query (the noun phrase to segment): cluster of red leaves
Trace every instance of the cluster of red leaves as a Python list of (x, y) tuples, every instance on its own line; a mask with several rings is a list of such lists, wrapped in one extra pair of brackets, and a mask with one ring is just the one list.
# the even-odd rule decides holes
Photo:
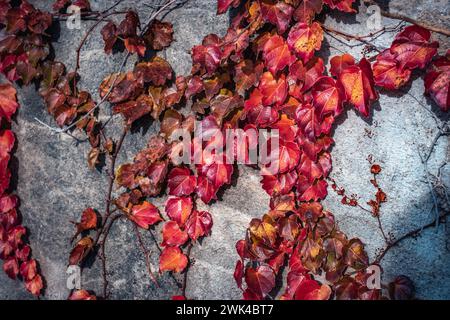
[(0, 17), (0, 29), (5, 28), (5, 35), (0, 41), (0, 71), (11, 81), (21, 80), (26, 85), (35, 79), (38, 79), (42, 74), (42, 62), (49, 56), (50, 48), (48, 42), (49, 38), (45, 31), (52, 25), (52, 16), (48, 13), (36, 9), (25, 0), (20, 1), (20, 5), (12, 7), (12, 1), (8, 0), (1, 0), (0, 3), (1, 12)]
[[(331, 169), (331, 158), (328, 150), (333, 142), (329, 134), (335, 119), (343, 110), (346, 104), (354, 106), (364, 118), (369, 116), (371, 103), (379, 98), (375, 85), (389, 87), (389, 81), (399, 86), (401, 75), (414, 69), (426, 67), (436, 52), (437, 42), (431, 42), (429, 32), (420, 27), (409, 27), (397, 36), (391, 48), (380, 55), (373, 68), (365, 57), (358, 62), (349, 54), (331, 58), (330, 76), (325, 75), (324, 62), (314, 54), (321, 48), (324, 33), (319, 23), (314, 21), (315, 15), (321, 12), (323, 3), (339, 11), (354, 12), (351, 1), (248, 1), (231, 23), (231, 28), (222, 40), (213, 35), (207, 36), (201, 46), (194, 47), (193, 53), (194, 71), (209, 77), (224, 69), (233, 70), (234, 89), (245, 99), (243, 111), (240, 115), (241, 124), (262, 128), (279, 129), (280, 135), (279, 172), (263, 175), (262, 186), (271, 197), (269, 214), (252, 221), (245, 240), (238, 242), (237, 249), (241, 258), (236, 265), (235, 278), (246, 299), (261, 299), (267, 297), (275, 287), (275, 279), (282, 276), (279, 272), (286, 263), (289, 267), (286, 292), (280, 298), (287, 299), (327, 299), (331, 296), (340, 299), (381, 299), (381, 291), (368, 289), (365, 285), (365, 270), (369, 262), (360, 239), (349, 239), (335, 228), (333, 216), (323, 210), (319, 203), (327, 194), (327, 177)], [(218, 13), (224, 13), (230, 6), (237, 7), (240, 1), (218, 1)], [(397, 68), (381, 72), (381, 66), (389, 57)], [(445, 63), (439, 62), (435, 72), (446, 73)], [(330, 287), (315, 280), (322, 273)], [(434, 91), (442, 90), (444, 75)], [(274, 27), (261, 29), (266, 23)], [(358, 271), (350, 276), (349, 271)]]
[(106, 24), (102, 29), (101, 32), (105, 45), (104, 49), (107, 54), (110, 54), (118, 41), (122, 42), (129, 53), (138, 53), (141, 57), (145, 55), (147, 48), (150, 48), (154, 50), (160, 50), (170, 45), (173, 39), (173, 31), (172, 24), (155, 20), (152, 21), (145, 33), (141, 36), (139, 36), (136, 31), (141, 29), (138, 14), (133, 11), (129, 11), (121, 22), (117, 25), (111, 21)]
[[(158, 57), (137, 63), (132, 71), (109, 75), (100, 86), (100, 96), (112, 104), (113, 112), (123, 116), (127, 127), (146, 115), (161, 120), (161, 134), (151, 138), (147, 146), (136, 155), (133, 162), (122, 165), (115, 174), (116, 184), (126, 189), (113, 202), (127, 218), (144, 230), (164, 220), (160, 271), (182, 272), (189, 262), (184, 250), (200, 238), (209, 234), (212, 226), (211, 214), (195, 209), (197, 196), (206, 204), (217, 198), (218, 189), (232, 182), (233, 165), (223, 163), (224, 154), (207, 152), (217, 143), (213, 137), (228, 128), (280, 130), (280, 150), (275, 173), (262, 166), (262, 187), (271, 196), (269, 212), (261, 219), (253, 219), (245, 239), (236, 244), (241, 259), (236, 264), (235, 278), (246, 299), (262, 299), (271, 294), (283, 266), (288, 265), (287, 287), (281, 299), (327, 299), (333, 296), (340, 299), (381, 299), (381, 291), (367, 289), (365, 269), (368, 265), (368, 258), (360, 239), (348, 239), (336, 226), (332, 214), (323, 210), (319, 202), (327, 195), (327, 177), (331, 169), (331, 157), (328, 151), (333, 142), (330, 133), (335, 118), (343, 112), (345, 105), (352, 105), (365, 117), (369, 116), (371, 103), (379, 98), (375, 85), (394, 90), (408, 81), (412, 70), (425, 67), (436, 53), (437, 43), (431, 42), (429, 31), (418, 27), (408, 27), (398, 35), (390, 48), (378, 56), (373, 68), (365, 57), (358, 62), (348, 54), (332, 58), (330, 76), (326, 76), (324, 62), (314, 54), (321, 48), (323, 37), (322, 26), (314, 20), (325, 6), (345, 12), (356, 12), (352, 7), (354, 0), (258, 0), (242, 3), (238, 0), (218, 0), (218, 14), (226, 12), (231, 6), (239, 10), (223, 38), (213, 34), (205, 37), (202, 43), (192, 48), (192, 70), (190, 76), (174, 78), (172, 68), (164, 59)], [(62, 126), (89, 112), (95, 105), (87, 92), (76, 90), (76, 73), (67, 73), (62, 63), (45, 61), (49, 49), (45, 32), (52, 23), (51, 15), (35, 9), (25, 1), (13, 8), (8, 0), (0, 0), (0, 24), (6, 26), (7, 36), (0, 41), (0, 70), (12, 81), (20, 80), (28, 85), (33, 79), (41, 80), (40, 92), (57, 123)], [(172, 40), (172, 24), (154, 20), (140, 37), (137, 32), (140, 27), (139, 16), (130, 10), (119, 24), (108, 22), (101, 31), (107, 53), (111, 53), (117, 42), (121, 41), (129, 53), (136, 53), (143, 58), (147, 49), (160, 50), (168, 46)], [(448, 55), (433, 61), (425, 81), (426, 91), (444, 110), (448, 110), (449, 62)], [(97, 214), (89, 207), (83, 212), (74, 238), (81, 234), (69, 257), (69, 264), (82, 264), (97, 242), (86, 234), (97, 227)], [(92, 147), (89, 157), (89, 166), (95, 166), (101, 153), (113, 154), (115, 146), (111, 139), (102, 141), (97, 120), (92, 115), (77, 124), (88, 133)], [(171, 139), (171, 134), (180, 127), (195, 136), (191, 145), (199, 144), (198, 135), (207, 136), (209, 140), (202, 140), (201, 154), (191, 154), (201, 162), (192, 168), (178, 164), (181, 142)], [(169, 219), (163, 219), (159, 209), (145, 199), (162, 194), (166, 180), (169, 196), (164, 209)], [(55, 2), (54, 9), (59, 11), (71, 3), (89, 11), (88, 1), (62, 1)], [(188, 102), (192, 105), (193, 115), (185, 116), (174, 108)], [(72, 293), (72, 299), (93, 299), (88, 292), (81, 290)], [(257, 141), (235, 145), (239, 153), (255, 147)], [(201, 131), (194, 134), (194, 119), (201, 119)], [(400, 278), (399, 292), (406, 286)], [(320, 273), (325, 277), (318, 282)]]
[[(416, 26), (409, 26), (396, 36), (390, 47), (378, 55), (375, 63), (373, 67), (374, 79), (377, 85), (389, 90), (395, 90), (405, 85), (409, 80), (414, 69), (424, 69), (430, 62), (436, 54), (439, 46), (438, 41), (431, 41), (431, 33), (426, 29)], [(444, 57), (439, 57), (432, 62), (425, 77), (425, 93), (431, 96), (443, 111), (448, 111), (450, 107), (450, 102), (449, 91), (450, 85), (449, 64), (449, 53)]]
[(37, 261), (31, 257), (31, 249), (24, 239), (27, 233), (25, 227), (21, 224), (19, 214), (17, 210), (18, 206), (18, 198), (14, 195), (7, 193), (10, 183), (11, 172), (8, 167), (11, 155), (11, 151), (14, 147), (15, 139), (13, 132), (9, 129), (3, 129), (10, 126), (11, 117), (16, 111), (19, 106), (16, 99), (16, 90), (9, 84), (0, 84), (0, 122), (1, 126), (0, 137), (0, 259), (4, 260), (3, 269), (10, 278), (15, 279), (19, 277), (25, 282), (26, 289), (34, 295), (39, 296), (43, 288), (43, 281), (39, 273)]
[[(78, 90), (76, 84), (78, 74), (71, 72), (67, 72), (63, 63), (49, 60), (48, 56), (50, 51), (50, 36), (45, 32), (52, 24), (52, 15), (36, 9), (25, 0), (19, 2), (18, 6), (13, 7), (9, 0), (1, 0), (2, 15), (0, 15), (0, 28), (5, 27), (5, 35), (0, 41), (0, 71), (11, 81), (20, 81), (27, 86), (33, 81), (39, 81), (39, 92), (47, 107), (48, 112), (52, 115), (59, 126), (71, 124), (77, 118), (83, 116), (95, 107), (95, 103), (88, 92)], [(93, 115), (77, 123), (77, 128), (82, 129), (87, 133), (92, 149), (89, 155), (89, 164), (92, 168), (97, 162), (99, 154), (108, 148), (100, 147), (99, 130), (99, 124)], [(76, 4), (87, 9), (90, 5), (85, 1), (76, 1)], [(65, 6), (66, 4), (60, 1), (55, 4), (55, 11), (59, 4)]]

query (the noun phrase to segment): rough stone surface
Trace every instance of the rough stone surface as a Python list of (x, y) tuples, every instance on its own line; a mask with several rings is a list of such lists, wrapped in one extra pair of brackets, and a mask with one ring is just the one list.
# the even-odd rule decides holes
[[(423, 97), (423, 81), (418, 74), (411, 85), (402, 92), (393, 94), (382, 93), (369, 121), (363, 120), (352, 109), (340, 118), (334, 133), (336, 144), (332, 151), (334, 168), (331, 177), (350, 192), (359, 194), (362, 200), (369, 200), (374, 193), (367, 160), (369, 154), (384, 167), (379, 180), (390, 200), (383, 206), (381, 219), (386, 230), (399, 236), (433, 220), (432, 200), (418, 152), (425, 153), (437, 131), (436, 122), (427, 110), (434, 111), (441, 121), (445, 118), (428, 99)], [(21, 203), (23, 222), (29, 229), (33, 255), (38, 259), (46, 281), (45, 299), (65, 299), (69, 293), (66, 287), (66, 271), (70, 240), (74, 228), (70, 221), (76, 220), (83, 209), (90, 206), (101, 210), (104, 206), (106, 179), (104, 172), (90, 171), (86, 165), (87, 144), (74, 144), (72, 139), (66, 136), (53, 134), (36, 122), (34, 117), (52, 123), (34, 87), (19, 88), (20, 110), (13, 127), (18, 141), (14, 162), (18, 175), (16, 184)], [(212, 235), (194, 247), (192, 252), (195, 262), (189, 272), (187, 295), (195, 299), (238, 299), (241, 295), (233, 280), (233, 272), (236, 259), (235, 242), (244, 237), (246, 228), (253, 217), (259, 217), (267, 210), (269, 198), (260, 187), (258, 171), (241, 166), (235, 186), (224, 191), (219, 202), (203, 207), (213, 213), (214, 225)], [(398, 274), (408, 275), (415, 281), (418, 297), (433, 299), (450, 299), (450, 271), (449, 234), (442, 226), (437, 229), (427, 229), (416, 239), (408, 239), (388, 254), (383, 261), (384, 281), (388, 281)], [(166, 274), (159, 277), (159, 288), (152, 283), (147, 275), (144, 257), (138, 246), (134, 228), (125, 221), (120, 221), (112, 230), (107, 252), (111, 299), (166, 299), (179, 292), (174, 279)], [(228, 15), (216, 16), (216, 0), (191, 0), (164, 18), (174, 24), (176, 42), (162, 54), (173, 66), (177, 74), (188, 74), (191, 65), (189, 49), (209, 33), (225, 34), (229, 19)], [(330, 189), (330, 194), (323, 205), (335, 214), (340, 228), (350, 236), (361, 237), (373, 259), (376, 249), (384, 245), (375, 219), (362, 210), (341, 205), (336, 195)], [(98, 30), (89, 39), (82, 53), (81, 86), (94, 93), (105, 75), (114, 71), (123, 59), (123, 53), (107, 56), (103, 52), (101, 39)], [(395, 0), (386, 2), (387, 9), (448, 26), (450, 26), (448, 1)], [(73, 68), (76, 47), (90, 25), (83, 22), (81, 30), (69, 30), (63, 24), (55, 44), (56, 59)], [(146, 142), (148, 137), (156, 131), (158, 123), (138, 127), (127, 137), (119, 163), (129, 160)], [(363, 14), (349, 18), (334, 11), (325, 23), (348, 33), (368, 34)], [(9, 279), (0, 271), (0, 299), (32, 299), (20, 282)], [(336, 38), (328, 35), (321, 54), (328, 63), (329, 57), (346, 50), (360, 59), (363, 47), (350, 41), (351, 47), (346, 46)], [(429, 162), (429, 171), (436, 175), (439, 167), (448, 161), (448, 139), (440, 138)], [(101, 292), (102, 282), (98, 262), (83, 271), (82, 287)], [(147, 247), (153, 254), (151, 258), (153, 269), (157, 269), (158, 250), (150, 233), (141, 232)], [(125, 6), (137, 8), (142, 20), (148, 16), (150, 9), (140, 1), (127, 1)], [(372, 42), (379, 48), (388, 47), (395, 33), (386, 33)], [(120, 119), (115, 116), (109, 130), (110, 134), (119, 135)], [(93, 10), (103, 9), (115, 1), (91, 1)], [(445, 165), (442, 169), (443, 182), (448, 186), (450, 182), (450, 172)], [(30, 1), (41, 8), (49, 8), (52, 1)], [(383, 18), (382, 26), (393, 26), (399, 22)], [(104, 105), (101, 114), (105, 119), (109, 114), (109, 108)], [(163, 199), (154, 199), (155, 204), (162, 207)], [(444, 42), (442, 53), (448, 46), (444, 38), (439, 39)], [(127, 66), (132, 66), (134, 62), (131, 58)]]

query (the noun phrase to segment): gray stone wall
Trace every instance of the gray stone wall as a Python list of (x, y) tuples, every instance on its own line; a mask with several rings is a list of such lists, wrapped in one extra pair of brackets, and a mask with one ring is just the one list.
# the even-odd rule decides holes
[[(440, 121), (446, 119), (424, 95), (423, 81), (418, 73), (410, 86), (400, 93), (382, 93), (369, 121), (362, 119), (352, 109), (345, 113), (338, 122), (333, 137), (336, 143), (332, 150), (333, 166), (332, 177), (349, 191), (360, 195), (367, 200), (374, 192), (370, 179), (369, 165), (366, 159), (370, 153), (384, 168), (379, 180), (388, 196), (388, 202), (383, 206), (381, 218), (386, 230), (401, 235), (431, 221), (434, 216), (431, 197), (418, 151), (425, 152), (436, 132), (436, 124), (427, 109), (435, 112)], [(106, 186), (106, 173), (88, 170), (86, 163), (87, 144), (76, 145), (68, 136), (53, 134), (36, 122), (35, 117), (48, 123), (52, 122), (34, 88), (30, 86), (19, 89), (20, 110), (13, 126), (18, 141), (14, 162), (17, 169), (17, 192), (20, 197), (23, 222), (29, 229), (33, 255), (38, 259), (47, 282), (46, 299), (67, 299), (66, 272), (68, 253), (71, 248), (69, 241), (74, 229), (70, 221), (76, 220), (84, 208), (89, 206), (102, 209)], [(189, 273), (187, 294), (190, 299), (240, 299), (240, 292), (232, 279), (236, 257), (235, 242), (244, 237), (246, 228), (253, 217), (260, 217), (267, 210), (269, 198), (260, 186), (258, 172), (250, 168), (240, 167), (237, 184), (223, 193), (222, 200), (204, 208), (212, 213), (214, 221), (213, 234), (194, 247), (192, 252), (195, 262)], [(414, 280), (419, 298), (450, 299), (450, 270), (449, 233), (443, 227), (429, 229), (416, 239), (408, 239), (388, 254), (383, 262), (384, 280), (388, 281), (398, 274), (406, 274)], [(166, 274), (159, 277), (159, 288), (148, 277), (143, 256), (130, 223), (119, 221), (111, 233), (107, 251), (111, 293), (114, 299), (167, 299), (179, 292), (173, 279)], [(191, 63), (189, 49), (209, 33), (225, 34), (229, 19), (228, 15), (216, 16), (216, 0), (189, 0), (184, 6), (168, 14), (165, 19), (173, 23), (176, 41), (162, 54), (172, 65), (177, 75), (190, 72)], [(377, 228), (377, 221), (366, 212), (342, 205), (332, 190), (323, 205), (335, 214), (340, 228), (351, 237), (360, 237), (373, 257), (375, 250), (383, 245), (382, 237)], [(104, 76), (116, 70), (124, 54), (105, 56), (99, 30), (90, 37), (81, 55), (81, 86), (94, 93)], [(450, 27), (448, 1), (394, 0), (385, 2), (389, 9)], [(91, 24), (84, 21), (81, 30), (69, 30), (62, 24), (59, 37), (54, 44), (56, 58), (69, 66), (74, 66), (76, 47)], [(126, 139), (119, 163), (132, 159), (135, 152), (144, 146), (148, 137), (157, 131), (158, 123), (139, 128)], [(369, 32), (364, 24), (351, 17), (334, 12), (324, 23), (349, 33), (364, 34)], [(363, 47), (352, 41), (350, 48), (331, 36), (327, 36), (321, 54), (327, 63), (330, 57), (346, 50), (359, 59)], [(11, 280), (0, 271), (0, 299), (31, 299), (20, 282)], [(98, 262), (83, 271), (82, 287), (101, 292), (102, 282)], [(444, 136), (438, 142), (429, 164), (429, 171), (436, 174), (439, 166), (448, 159), (448, 139)], [(149, 15), (147, 4), (153, 1), (124, 1), (125, 6), (137, 8), (142, 21)], [(149, 233), (142, 232), (146, 245), (153, 254), (151, 258), (155, 271), (158, 264), (158, 251)], [(377, 47), (388, 47), (395, 33), (386, 33), (373, 41)], [(115, 2), (110, 0), (90, 0), (94, 10), (105, 8)], [(115, 116), (107, 134), (119, 135), (120, 118)], [(442, 172), (444, 184), (450, 184), (449, 169), (447, 165)], [(31, 1), (40, 8), (49, 8), (52, 1)], [(439, 37), (443, 53), (448, 46), (446, 37)], [(110, 111), (108, 106), (102, 106), (101, 117), (106, 118)], [(384, 26), (396, 25), (398, 21), (383, 19)], [(155, 199), (154, 203), (162, 207), (165, 199)], [(131, 58), (128, 64), (131, 69), (134, 62)]]

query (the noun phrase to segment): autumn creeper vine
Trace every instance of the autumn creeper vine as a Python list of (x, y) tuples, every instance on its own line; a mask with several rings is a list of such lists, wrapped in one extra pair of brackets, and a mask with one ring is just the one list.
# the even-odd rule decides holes
[[(173, 39), (172, 24), (155, 19), (160, 14), (181, 4), (168, 0), (154, 11), (144, 27), (135, 11), (115, 11), (120, 2), (102, 12), (92, 12), (88, 1), (56, 1), (53, 14), (38, 11), (25, 0), (13, 8), (9, 0), (0, 0), (0, 24), (5, 26), (6, 35), (0, 42), (0, 70), (10, 80), (28, 84), (35, 80), (39, 82), (39, 92), (63, 134), (76, 128), (84, 131), (92, 148), (88, 156), (88, 167), (100, 166), (99, 155), (105, 155), (109, 161), (107, 193), (104, 209), (87, 208), (76, 225), (75, 244), (69, 256), (69, 264), (83, 266), (87, 256), (98, 256), (102, 263), (103, 285), (102, 299), (109, 296), (105, 244), (116, 219), (126, 218), (134, 224), (150, 278), (157, 283), (157, 276), (148, 261), (148, 252), (143, 245), (138, 228), (147, 230), (153, 238), (153, 226), (161, 224), (159, 272), (184, 273), (180, 291), (173, 299), (187, 299), (186, 281), (191, 250), (200, 238), (208, 236), (213, 228), (213, 217), (209, 212), (197, 210), (199, 200), (206, 204), (218, 200), (217, 191), (230, 183), (237, 166), (235, 154), (231, 163), (223, 160), (229, 156), (223, 152), (208, 153), (218, 141), (199, 139), (214, 132), (226, 135), (226, 129), (259, 130), (278, 130), (280, 138), (277, 172), (268, 172), (268, 166), (260, 163), (261, 187), (271, 196), (268, 212), (260, 219), (252, 219), (243, 239), (236, 244), (238, 256), (234, 277), (245, 299), (384, 299), (387, 295), (382, 289), (367, 287), (369, 259), (362, 242), (356, 238), (350, 239), (338, 229), (334, 216), (323, 208), (320, 202), (327, 194), (327, 179), (332, 167), (330, 148), (334, 142), (331, 133), (335, 120), (351, 105), (364, 117), (370, 116), (372, 103), (379, 98), (377, 87), (395, 91), (408, 83), (414, 70), (426, 68), (425, 91), (443, 111), (449, 111), (450, 54), (436, 58), (438, 43), (432, 40), (429, 30), (419, 26), (408, 26), (396, 36), (390, 47), (371, 58), (365, 56), (358, 62), (349, 54), (332, 57), (328, 76), (324, 61), (316, 54), (322, 47), (324, 30), (338, 34), (317, 19), (332, 9), (354, 14), (354, 0), (218, 0), (217, 14), (223, 14), (233, 7), (233, 19), (223, 38), (211, 33), (192, 49), (192, 69), (189, 75), (175, 77), (168, 62), (157, 56), (149, 60), (144, 58), (148, 50), (159, 51), (169, 46)], [(101, 102), (95, 103), (88, 92), (80, 90), (77, 85), (80, 52), (87, 37), (100, 23), (105, 52), (109, 54), (122, 45), (127, 52), (124, 62), (117, 72), (106, 77), (99, 86)], [(97, 21), (86, 34), (77, 51), (75, 72), (67, 71), (64, 64), (48, 59), (50, 44), (46, 31), (55, 20), (65, 18), (62, 10), (72, 3), (82, 8), (82, 19)], [(160, 130), (129, 163), (115, 165), (122, 144), (134, 122), (147, 116), (160, 121)], [(10, 261), (24, 260), (24, 277), (28, 289), (38, 295), (42, 284), (33, 260), (22, 259), (16, 248), (23, 245), (19, 243), (4, 256), (9, 259), (4, 265), (9, 275), (18, 273)], [(97, 120), (96, 111), (103, 102), (110, 102), (113, 113), (123, 116), (123, 132), (119, 138), (105, 136), (104, 124)], [(400, 276), (390, 283), (388, 293), (391, 299), (412, 298), (413, 286), (408, 277)], [(15, 101), (15, 90), (7, 84), (0, 92), (0, 115), (9, 120)], [(189, 158), (201, 160), (192, 165), (178, 162), (184, 142), (172, 138), (179, 128), (191, 137)], [(261, 147), (257, 141), (233, 142), (233, 150), (240, 155)], [(376, 184), (377, 196), (369, 204), (376, 218), (387, 195)], [(0, 249), (12, 244), (8, 237), (11, 227), (4, 218), (0, 227)], [(2, 159), (8, 159), (13, 142), (2, 133), (1, 144)], [(85, 290), (71, 292), (70, 299), (96, 299), (95, 295)], [(131, 71), (123, 70), (127, 58), (135, 53), (140, 59)], [(151, 204), (151, 198), (167, 194), (168, 198), (162, 210)], [(358, 206), (357, 201), (341, 192), (344, 204)], [(284, 291), (279, 293), (275, 287), (277, 278), (285, 282)], [(2, 212), (13, 212), (14, 204), (9, 207), (1, 201)], [(7, 174), (2, 161), (2, 191)], [(372, 173), (379, 174), (378, 167), (372, 166)], [(119, 24), (110, 18), (120, 16)], [(374, 51), (369, 45), (364, 52)]]
[(24, 282), (27, 290), (34, 295), (39, 296), (43, 288), (43, 281), (39, 273), (37, 261), (31, 258), (31, 249), (25, 240), (27, 234), (27, 230), (21, 223), (20, 216), (18, 211), (19, 201), (17, 197), (9, 192), (11, 173), (8, 167), (15, 141), (15, 137), (13, 133), (10, 129), (11, 118), (15, 113), (19, 106), (16, 99), (16, 90), (9, 84), (0, 84), (0, 122), (1, 126), (0, 137), (0, 259), (4, 260), (3, 269), (11, 279), (21, 278)]

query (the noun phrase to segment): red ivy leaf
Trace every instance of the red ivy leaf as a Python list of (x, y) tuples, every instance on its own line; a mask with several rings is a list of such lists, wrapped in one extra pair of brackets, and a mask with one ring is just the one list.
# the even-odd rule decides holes
[(290, 65), (295, 61), (295, 57), (291, 55), (289, 48), (284, 39), (284, 38), (278, 35), (274, 35), (269, 37), (265, 43), (263, 49), (263, 56), (266, 65), (270, 72), (274, 75), (276, 75), (277, 71), (281, 70)]
[(191, 213), (193, 208), (193, 203), (191, 197), (170, 197), (167, 201), (165, 207), (165, 211), (168, 216), (172, 220), (176, 221), (180, 226), (184, 225)]
[(425, 93), (429, 95), (438, 105), (441, 109), (445, 112), (449, 111), (450, 107), (450, 93), (449, 95), (450, 87), (450, 50), (445, 57), (441, 57), (433, 62), (427, 72), (425, 79)]
[(369, 62), (364, 57), (358, 65), (352, 65), (345, 68), (338, 77), (343, 86), (347, 100), (354, 105), (357, 109), (364, 117), (368, 117), (371, 102), (378, 99), (378, 95), (374, 87), (374, 82), (372, 70)]
[(139, 205), (134, 205), (131, 210), (131, 214), (127, 217), (134, 222), (140, 227), (147, 230), (150, 226), (155, 224), (162, 220), (158, 208), (149, 202), (145, 201)]
[(37, 267), (36, 260), (32, 259), (31, 260), (23, 262), (20, 266), (20, 273), (24, 280), (27, 281), (32, 280), (37, 274)]
[(286, 100), (287, 94), (287, 86), (285, 76), (281, 75), (279, 79), (275, 79), (271, 72), (265, 72), (262, 76), (260, 82), (259, 89), (262, 95), (262, 104), (265, 106), (269, 106), (273, 104), (282, 104)]
[(188, 235), (185, 231), (181, 230), (177, 222), (173, 221), (169, 221), (164, 224), (162, 232), (163, 236), (163, 242), (160, 244), (163, 246), (180, 246), (184, 244), (188, 239)]
[(239, 5), (240, 1), (241, 0), (218, 0), (217, 9), (217, 15), (225, 13), (229, 8), (231, 6), (236, 7)]
[(216, 199), (217, 199), (216, 192), (217, 194), (218, 188), (214, 187), (214, 183), (210, 181), (207, 177), (203, 176), (199, 176), (197, 180), (196, 192), (202, 201), (207, 204), (211, 202), (211, 200)]
[(292, 17), (293, 11), (293, 7), (281, 1), (265, 0), (260, 1), (261, 7), (261, 13), (264, 20), (277, 26), (279, 34), (283, 34), (286, 31)]
[(10, 130), (2, 130), (4, 131), (0, 131), (0, 158), (4, 158), (5, 157), (9, 154), (13, 147), (15, 142), (15, 137), (12, 131)]
[(7, 119), (7, 121), (11, 121), (11, 117), (16, 111), (19, 105), (18, 105), (16, 97), (16, 90), (12, 85), (8, 84), (0, 84), (0, 121), (3, 117)]
[(171, 170), (169, 174), (168, 179), (169, 194), (177, 196), (187, 196), (194, 192), (196, 185), (196, 180), (195, 176), (193, 176), (188, 168), (180, 167), (176, 167)]
[(209, 234), (213, 224), (211, 215), (205, 211), (200, 211), (194, 210), (190, 216), (186, 223), (186, 230), (190, 238), (195, 242), (199, 237), (204, 236)]
[(154, 19), (151, 23), (148, 30), (145, 34), (144, 39), (150, 47), (154, 50), (161, 50), (169, 46), (173, 40), (173, 25), (168, 22), (162, 22), (156, 19)]
[(274, 272), (270, 267), (265, 265), (262, 265), (256, 268), (248, 268), (245, 273), (245, 280), (249, 289), (253, 292), (259, 296), (264, 297), (274, 288), (275, 284), (275, 276)]
[(205, 72), (209, 75), (213, 74), (219, 66), (222, 58), (222, 53), (218, 45), (212, 44), (214, 45), (198, 45), (193, 47), (192, 52), (193, 71), (195, 72), (199, 70), (203, 70)]
[(309, 24), (312, 22), (316, 14), (318, 14), (322, 11), (323, 1), (324, 0), (303, 0), (299, 6), (297, 8), (294, 13), (294, 18), (296, 21), (303, 22)]
[(81, 239), (80, 239), (70, 253), (69, 262), (70, 265), (77, 265), (81, 263), (93, 247), (93, 239), (89, 237), (85, 237)]
[(320, 49), (323, 39), (323, 31), (320, 25), (316, 21), (310, 25), (303, 23), (298, 23), (292, 27), (289, 33), (287, 40), (288, 45), (290, 49), (294, 51), (297, 55), (304, 63), (308, 62), (313, 55), (315, 51)]
[(390, 52), (394, 55), (396, 60), (400, 63), (400, 69), (404, 70), (406, 68), (411, 69), (420, 68), (424, 68), (436, 53), (439, 45), (438, 41), (430, 42), (431, 35), (430, 31), (424, 28), (414, 25), (406, 27), (401, 33), (399, 33), (396, 37), (390, 48)]
[(330, 63), (331, 67), (330, 68), (330, 72), (333, 76), (338, 77), (342, 71), (343, 70), (347, 67), (355, 64), (355, 61), (352, 55), (346, 53), (340, 56), (335, 56), (331, 58)]
[(97, 215), (95, 211), (91, 208), (88, 208), (84, 210), (82, 214), (80, 223), (76, 223), (77, 229), (77, 234), (78, 234), (86, 230), (89, 230), (97, 227)]
[(379, 54), (375, 63), (373, 66), (373, 71), (375, 84), (389, 90), (396, 90), (406, 84), (410, 78), (411, 74), (411, 69), (406, 69), (402, 70), (400, 67), (400, 63), (397, 61), (395, 56), (391, 53), (389, 49), (387, 49)]
[(355, 0), (324, 0), (324, 3), (328, 5), (331, 9), (336, 9), (340, 11), (352, 13), (356, 12), (356, 10), (352, 8), (352, 4), (353, 4)]
[(167, 247), (163, 249), (163, 250), (160, 256), (160, 261), (159, 266), (161, 272), (167, 271), (180, 272), (184, 270), (188, 264), (188, 260), (187, 256), (183, 254), (179, 247)]
[(14, 257), (10, 257), (6, 259), (3, 264), (3, 269), (8, 276), (9, 277), (12, 279), (16, 279), (16, 278), (19, 273), (19, 267), (17, 259)]
[(91, 295), (88, 291), (84, 290), (75, 290), (70, 296), (68, 299), (71, 300), (96, 300), (96, 296), (95, 295)]
[(43, 283), (42, 278), (38, 273), (34, 278), (30, 280), (26, 280), (25, 283), (26, 289), (31, 293), (36, 296), (39, 296), (43, 288)]

